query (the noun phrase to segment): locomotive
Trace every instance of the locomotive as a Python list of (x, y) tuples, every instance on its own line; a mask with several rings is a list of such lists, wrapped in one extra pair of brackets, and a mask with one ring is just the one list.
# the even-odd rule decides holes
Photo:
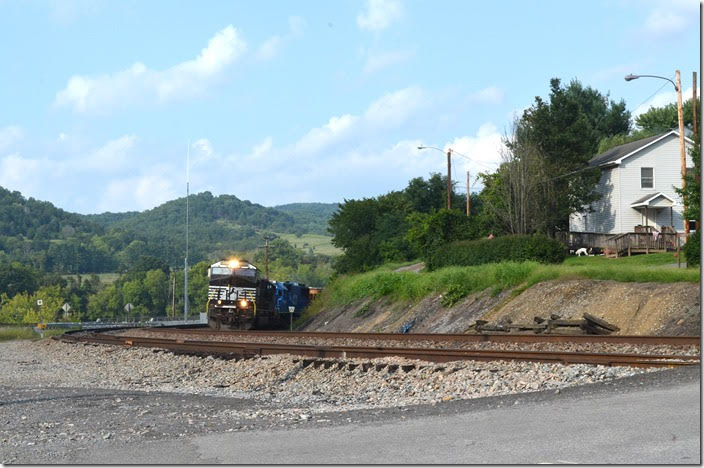
[(312, 289), (314, 294), (319, 292), (319, 288), (309, 288), (305, 285), (295, 282), (282, 282), (270, 281), (261, 277), (259, 268), (246, 260), (226, 260), (213, 263), (208, 270), (209, 282), (207, 308), (208, 325), (213, 329), (228, 328), (246, 330), (264, 328), (280, 328), (301, 315), (310, 302)]

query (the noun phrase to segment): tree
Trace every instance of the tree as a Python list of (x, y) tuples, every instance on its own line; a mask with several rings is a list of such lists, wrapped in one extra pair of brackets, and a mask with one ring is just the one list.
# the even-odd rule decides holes
[[(661, 107), (650, 107), (649, 110), (639, 115), (635, 119), (636, 127), (643, 132), (644, 135), (649, 136), (668, 131), (674, 129), (679, 130), (679, 122), (676, 103), (671, 103)], [(683, 123), (685, 127), (691, 127), (693, 123), (692, 100), (688, 99), (683, 104)], [(697, 115), (701, 117), (701, 105), (698, 103)]]
[(493, 224), (502, 225), (507, 232), (543, 232), (551, 234), (558, 230), (568, 230), (570, 213), (582, 211), (600, 196), (595, 190), (600, 174), (598, 169), (588, 169), (588, 161), (596, 154), (599, 143), (603, 138), (626, 132), (630, 130), (630, 116), (623, 101), (617, 103), (590, 87), (583, 87), (579, 81), (574, 80), (565, 88), (558, 78), (553, 78), (550, 83), (550, 93), (548, 102), (537, 96), (531, 108), (526, 110), (514, 126), (513, 132), (505, 138), (507, 150), (502, 167), (492, 176), (485, 175), (485, 182), (489, 182), (482, 198), (493, 217)]

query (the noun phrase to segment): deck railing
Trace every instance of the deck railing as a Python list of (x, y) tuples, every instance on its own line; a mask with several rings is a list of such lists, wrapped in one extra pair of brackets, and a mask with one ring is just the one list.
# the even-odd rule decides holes
[(651, 251), (678, 251), (677, 238), (679, 237), (679, 246), (682, 247), (686, 241), (684, 233), (673, 233), (663, 232), (659, 233), (655, 237), (652, 233), (646, 232), (635, 232), (619, 234), (612, 234), (581, 232), (557, 232), (555, 238), (565, 244), (567, 248), (574, 250), (581, 248), (598, 248), (615, 252), (619, 255), (626, 254), (629, 250), (638, 252)]

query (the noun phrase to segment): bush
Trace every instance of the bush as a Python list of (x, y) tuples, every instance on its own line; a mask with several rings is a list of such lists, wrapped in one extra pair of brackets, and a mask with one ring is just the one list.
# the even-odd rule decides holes
[(689, 236), (689, 238), (684, 246), (684, 254), (688, 266), (700, 265), (700, 234), (697, 232)]
[(507, 261), (519, 262), (534, 261), (545, 263), (562, 263), (565, 258), (565, 249), (563, 244), (556, 240), (551, 239), (543, 235), (534, 235), (530, 236), (514, 235), (487, 239), (468, 241), (458, 241), (439, 247), (430, 255), (427, 267), (431, 270), (447, 266), (466, 266)]

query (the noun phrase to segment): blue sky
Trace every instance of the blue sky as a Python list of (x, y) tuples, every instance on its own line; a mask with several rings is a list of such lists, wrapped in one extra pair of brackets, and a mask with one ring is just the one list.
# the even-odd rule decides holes
[(699, 70), (698, 1), (473, 1), (469, 0), (203, 1), (196, 2), (67, 0), (41, 1), (0, 0), (0, 110), (0, 185), (77, 213), (148, 209), (185, 194), (186, 158), (190, 140), (190, 191), (229, 194), (269, 206), (293, 202), (333, 202), (382, 194), (405, 186), (410, 178), (445, 171), (445, 158), (439, 151), (415, 149), (419, 145), (451, 147), (472, 159), (453, 158), (454, 179), (463, 187), (466, 173), (491, 170), (500, 159), (500, 138), (510, 127), (513, 115), (530, 106), (537, 95), (547, 96), (550, 78), (575, 79), (625, 102), (634, 114), (676, 100), (671, 84), (657, 79), (622, 80), (627, 73), (663, 75), (674, 79), (675, 69), (681, 69), (685, 98), (692, 95), (692, 72)]

